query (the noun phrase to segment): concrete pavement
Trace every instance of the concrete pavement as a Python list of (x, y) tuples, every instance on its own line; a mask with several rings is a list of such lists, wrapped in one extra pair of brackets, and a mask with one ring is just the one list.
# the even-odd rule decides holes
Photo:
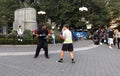
[[(38, 45), (14, 45), (16, 46), (12, 45), (1, 45), (0, 48), (0, 53), (1, 51), (0, 56), (16, 55), (33, 55), (35, 53), (36, 47)], [(73, 43), (74, 45), (74, 51), (78, 51), (85, 50), (97, 47), (97, 46), (94, 45), (93, 42), (89, 41), (91, 40), (86, 40), (84, 41), (78, 41)], [(61, 49), (62, 45), (63, 44), (58, 44), (52, 45), (54, 44), (49, 44), (49, 51), (50, 55), (52, 53), (59, 53)], [(43, 54), (44, 53), (42, 48), (41, 50), (41, 54)]]
[[(59, 52), (55, 52), (57, 51), (60, 49), (61, 49), (61, 44), (53, 45), (49, 44), (50, 54), (50, 59), (46, 59), (42, 53), (37, 59), (33, 59), (33, 55), (35, 54), (23, 55), (8, 55), (0, 56), (0, 76), (120, 76), (120, 49), (118, 49), (114, 47), (113, 49), (109, 49), (107, 45), (95, 46), (90, 42), (92, 41), (78, 41), (80, 42), (75, 42), (74, 45), (75, 48), (79, 48), (78, 51), (75, 51), (75, 57), (76, 63), (74, 64), (72, 64), (70, 59), (68, 53), (65, 53), (64, 63), (60, 64), (61, 63), (56, 63), (56, 59), (57, 61), (59, 58)], [(35, 52), (36, 45), (30, 46), (31, 45), (23, 46), (14, 46), (11, 45), (7, 46), (0, 46), (0, 53), (18, 52)], [(90, 48), (89, 47), (93, 47), (95, 48)], [(89, 48), (88, 50), (85, 48)], [(55, 53), (52, 53), (50, 52), (54, 52)], [(81, 49), (84, 48), (83, 50)]]

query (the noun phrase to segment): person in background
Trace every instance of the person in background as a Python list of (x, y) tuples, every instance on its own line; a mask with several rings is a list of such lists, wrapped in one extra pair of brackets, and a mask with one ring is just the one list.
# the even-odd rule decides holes
[(92, 41), (93, 39), (93, 41), (95, 45), (99, 45), (99, 42), (100, 40), (98, 35), (95, 31)]
[(36, 58), (40, 55), (39, 54), (42, 47), (45, 52), (45, 56), (48, 60), (49, 59), (48, 50), (48, 31), (46, 27), (47, 26), (43, 24), (39, 25), (41, 26), (38, 30), (37, 35), (36, 33), (36, 37), (38, 37), (38, 42), (35, 55), (34, 58)]
[(74, 59), (73, 48), (72, 34), (70, 30), (69, 31), (69, 27), (66, 23), (63, 27), (63, 30), (61, 31), (63, 31), (61, 36), (62, 38), (63, 39), (64, 39), (63, 45), (60, 53), (60, 60), (59, 60), (56, 62), (63, 63), (64, 53), (64, 51), (69, 51), (69, 52), (71, 59), (72, 63), (75, 63)]
[(24, 32), (20, 24), (17, 30), (17, 35), (18, 41), (21, 41), (22, 43), (23, 39), (23, 32)]
[(55, 40), (55, 35), (53, 30), (51, 35), (52, 39), (52, 43), (55, 44), (56, 43)]
[(104, 36), (104, 43), (107, 44), (108, 44), (108, 37), (109, 29), (107, 29), (109, 28), (105, 29)]
[(101, 46), (104, 41), (104, 28), (102, 27), (99, 31), (99, 36), (100, 42), (99, 40)]
[(33, 40), (35, 38), (37, 33), (38, 33), (38, 29), (34, 29), (36, 30), (33, 30)]
[(110, 28), (110, 30), (108, 34), (108, 40), (109, 48), (112, 48), (114, 35), (113, 29)]
[(115, 46), (118, 42), (118, 29), (116, 29), (118, 28), (114, 29), (114, 42), (113, 40)]
[(118, 34), (116, 35), (118, 35), (117, 42), (118, 49), (120, 49), (119, 45), (120, 43), (120, 30), (118, 30)]

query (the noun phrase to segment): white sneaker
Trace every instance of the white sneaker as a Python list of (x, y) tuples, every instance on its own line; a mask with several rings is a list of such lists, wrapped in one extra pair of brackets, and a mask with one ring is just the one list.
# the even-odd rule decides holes
[(102, 45), (101, 41), (100, 44), (101, 45)]
[(110, 49), (113, 49), (111, 48), (113, 47), (109, 46)]
[(21, 38), (21, 43), (23, 41)]
[(20, 39), (17, 40), (20, 41)]

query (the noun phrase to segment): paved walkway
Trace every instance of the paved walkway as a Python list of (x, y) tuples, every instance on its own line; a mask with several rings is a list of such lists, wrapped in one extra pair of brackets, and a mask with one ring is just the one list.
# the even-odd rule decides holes
[[(36, 49), (36, 45), (14, 45), (16, 46), (12, 45), (1, 45), (0, 48), (0, 53), (1, 51), (0, 56), (7, 56), (22, 55), (33, 55), (34, 54)], [(86, 40), (82, 41), (80, 41), (74, 42), (74, 51), (78, 51), (85, 50), (97, 47), (97, 46), (94, 45), (93, 42), (92, 42), (89, 40), (84, 41)], [(58, 44), (52, 45), (54, 44), (49, 44), (49, 52), (50, 54), (55, 53), (60, 53), (60, 52), (62, 45), (63, 44)], [(44, 52), (42, 48), (41, 50), (41, 54), (45, 53)]]
[[(61, 48), (61, 44), (53, 45), (50, 44), (49, 47), (50, 51), (50, 59), (46, 59), (42, 53), (37, 59), (33, 59), (33, 55), (35, 54), (23, 55), (8, 55), (0, 56), (0, 76), (120, 76), (120, 49), (118, 49), (114, 47), (113, 49), (109, 49), (107, 45), (97, 46), (92, 46), (94, 45), (90, 42), (92, 41), (80, 41), (74, 43), (74, 47), (76, 48), (75, 56), (76, 63), (74, 64), (72, 64), (70, 59), (68, 53), (64, 53), (66, 54), (65, 56), (64, 63), (60, 64), (61, 63), (56, 63), (56, 59), (57, 61), (59, 58), (59, 52), (55, 52), (57, 51)], [(21, 52), (35, 52), (36, 45), (18, 46), (6, 45), (8, 46), (0, 46), (0, 54), (3, 53), (8, 53), (12, 52), (12, 53), (16, 52), (20, 53)], [(76, 49), (78, 48), (80, 49)], [(91, 48), (92, 47), (94, 48)]]

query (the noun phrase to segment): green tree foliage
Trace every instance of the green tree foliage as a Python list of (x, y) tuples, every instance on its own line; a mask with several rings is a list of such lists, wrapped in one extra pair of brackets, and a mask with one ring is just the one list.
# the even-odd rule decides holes
[(120, 17), (120, 0), (111, 0), (108, 5), (110, 12), (111, 10), (112, 19), (117, 18), (119, 15)]
[(89, 11), (87, 12), (89, 12), (88, 17), (89, 21), (95, 26), (104, 26), (108, 25), (110, 20), (110, 16), (109, 11), (105, 5), (105, 2), (101, 0), (100, 1), (98, 0), (94, 0), (90, 2), (88, 3), (90, 3), (88, 7), (89, 7)]
[[(109, 24), (110, 18), (110, 11), (114, 11), (113, 16), (113, 18), (118, 16), (120, 11), (120, 1), (118, 0), (0, 0), (0, 25), (7, 25), (8, 22), (12, 22), (14, 17), (14, 11), (19, 8), (28, 7), (33, 7), (38, 11), (36, 12), (43, 10), (41, 11), (46, 11), (46, 15), (44, 15), (48, 18), (51, 18), (52, 22), (56, 22), (58, 24), (62, 24), (67, 23), (72, 26), (71, 27), (75, 28), (79, 28), (85, 23), (81, 22), (81, 17), (85, 16), (83, 17), (87, 18), (85, 19), (95, 26), (102, 25), (100, 26), (105, 26)], [(84, 6), (88, 8), (88, 10), (87, 12), (83, 11), (84, 12), (79, 11), (79, 7), (81, 7)], [(40, 16), (39, 18), (41, 18)], [(21, 1), (23, 2), (20, 2)]]
[[(84, 17), (82, 16), (86, 17), (86, 21), (87, 20), (94, 25), (101, 25), (103, 26), (108, 25), (109, 21), (110, 21), (110, 17), (109, 12), (105, 5), (105, 1), (101, 0), (102, 1), (98, 0), (37, 0), (37, 8), (39, 8), (39, 10), (43, 10), (47, 12), (47, 17), (52, 19), (52, 21), (54, 21), (59, 24), (62, 23), (67, 23), (73, 27), (73, 28), (78, 27), (83, 25), (84, 24), (80, 21), (81, 17)], [(86, 13), (85, 11), (83, 12), (79, 11), (79, 7), (81, 7), (84, 6), (88, 8), (88, 10)]]
[(14, 13), (15, 9), (19, 8), (18, 7), (17, 2), (14, 0), (0, 0), (0, 11), (1, 9), (0, 14), (0, 26), (5, 25), (9, 24), (8, 23), (8, 22), (12, 22), (14, 17)]

